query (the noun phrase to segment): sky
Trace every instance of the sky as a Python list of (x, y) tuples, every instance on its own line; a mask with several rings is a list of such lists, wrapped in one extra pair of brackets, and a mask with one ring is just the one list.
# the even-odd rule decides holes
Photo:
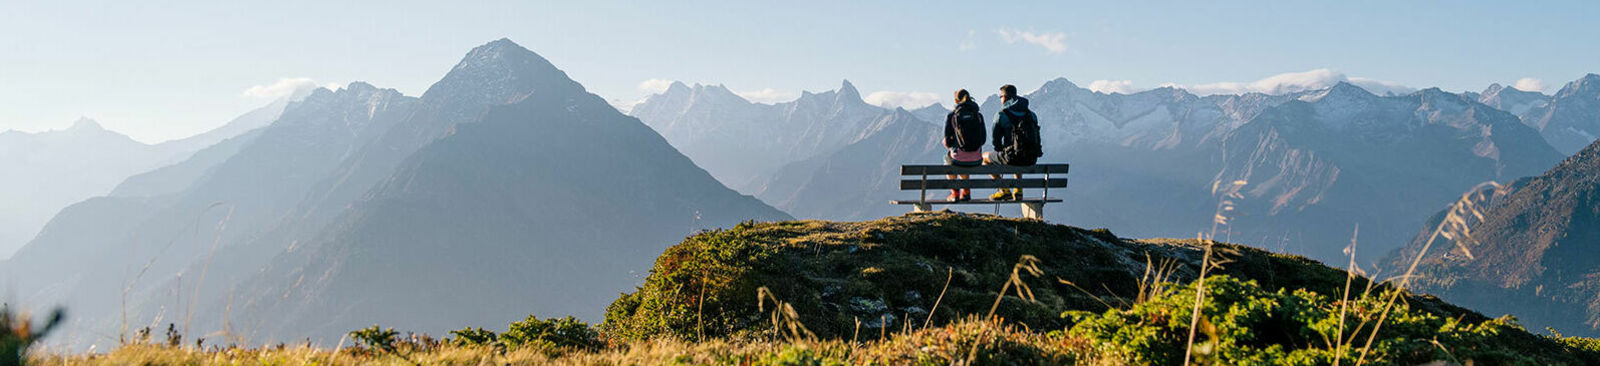
[(1172, 84), (1203, 94), (1249, 91), (1286, 91), (1345, 79), (1371, 89), (1400, 92), (1435, 86), (1451, 91), (1477, 91), (1494, 82), (1550, 93), (1585, 74), (1600, 71), (1600, 27), (1593, 26), (1600, 2), (1290, 1), (1007, 2), (737, 1), (270, 1), (56, 1), (0, 0), (0, 130), (38, 131), (64, 128), (80, 117), (94, 118), (107, 128), (152, 143), (197, 134), (271, 101), (299, 85), (342, 85), (356, 80), (418, 96), (473, 47), (505, 36), (547, 58), (593, 92), (624, 106), (676, 81), (724, 85), (750, 99), (767, 103), (793, 99), (802, 90), (829, 91), (848, 78), (871, 102), (910, 108), (946, 99), (958, 87), (985, 94), (1008, 82), (1027, 92), (1059, 76), (1095, 90), (1126, 93)]

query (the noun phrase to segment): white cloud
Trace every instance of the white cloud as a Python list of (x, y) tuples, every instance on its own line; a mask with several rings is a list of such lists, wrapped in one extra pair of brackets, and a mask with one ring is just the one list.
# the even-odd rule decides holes
[(275, 99), (283, 97), (290, 96), (319, 87), (324, 87), (334, 91), (341, 87), (339, 83), (330, 83), (320, 84), (314, 79), (303, 77), (297, 77), (295, 78), (281, 78), (270, 84), (252, 86), (244, 90), (240, 95), (244, 97), (264, 99)]
[(977, 48), (976, 37), (976, 30), (970, 30), (966, 36), (960, 43), (958, 46), (958, 51), (965, 52), (973, 50)]
[(1542, 92), (1546, 88), (1546, 84), (1540, 79), (1528, 77), (1529, 78), (1521, 78), (1514, 83), (1512, 87), (1519, 90), (1524, 91)]
[(1088, 89), (1098, 92), (1105, 93), (1112, 93), (1131, 94), (1137, 91), (1130, 80), (1095, 80), (1089, 84)]
[(870, 104), (881, 106), (885, 108), (891, 108), (900, 107), (910, 109), (921, 108), (941, 101), (941, 97), (937, 94), (928, 92), (875, 91), (867, 95), (862, 99)]
[(1040, 46), (1052, 53), (1063, 53), (1066, 49), (1065, 39), (1066, 35), (1060, 32), (1049, 32), (1037, 33), (1009, 28), (996, 29), (1002, 40), (1009, 44), (1014, 44), (1018, 42), (1023, 42)]
[(1329, 69), (1316, 69), (1303, 72), (1282, 73), (1251, 82), (1222, 82), (1183, 86), (1185, 85), (1168, 84), (1162, 85), (1182, 88), (1199, 95), (1226, 94), (1242, 94), (1252, 92), (1258, 92), (1268, 94), (1281, 94), (1328, 88), (1342, 81), (1364, 88), (1373, 93), (1381, 95), (1390, 93), (1397, 94), (1406, 94), (1416, 91), (1416, 89), (1392, 82), (1362, 77), (1348, 77), (1341, 72)]
[(734, 91), (735, 94), (750, 101), (760, 103), (768, 103), (768, 104), (793, 100), (797, 97), (795, 93), (781, 91), (771, 88), (751, 91)]
[(622, 99), (617, 99), (608, 99), (607, 102), (624, 114), (631, 113), (631, 109), (642, 103), (645, 99), (628, 100)]
[(671, 80), (657, 79), (652, 78), (641, 82), (637, 85), (637, 90), (651, 94), (657, 94), (666, 91), (674, 81)]

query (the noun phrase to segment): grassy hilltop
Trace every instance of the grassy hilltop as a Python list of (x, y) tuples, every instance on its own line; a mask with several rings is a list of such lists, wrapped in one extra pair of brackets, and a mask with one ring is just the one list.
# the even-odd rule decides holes
[[(32, 356), (43, 364), (107, 364), (696, 364), (807, 365), (842, 364), (1179, 364), (1190, 350), (1195, 362), (1222, 364), (1413, 364), (1442, 361), (1460, 364), (1598, 364), (1600, 347), (1594, 339), (1533, 335), (1509, 317), (1492, 318), (1428, 297), (1401, 292), (1390, 302), (1391, 288), (1310, 260), (1236, 245), (1195, 240), (1139, 240), (1118, 238), (1110, 232), (984, 215), (932, 212), (861, 222), (791, 221), (746, 224), (693, 236), (663, 252), (643, 285), (612, 303), (602, 324), (594, 327), (569, 319), (530, 319), (510, 325), (507, 330), (463, 329), (442, 340), (373, 328), (351, 333), (358, 345), (337, 350), (297, 347), (204, 350), (172, 345), (130, 345), (102, 356)], [(1197, 290), (1203, 290), (1199, 321), (1193, 321)], [(1197, 281), (1206, 262), (1205, 281)]]

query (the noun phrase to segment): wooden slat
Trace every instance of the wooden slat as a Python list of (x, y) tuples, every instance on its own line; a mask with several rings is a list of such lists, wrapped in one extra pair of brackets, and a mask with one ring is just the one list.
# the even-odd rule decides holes
[(1070, 164), (1038, 164), (1033, 166), (1023, 167), (1000, 165), (986, 165), (969, 167), (942, 165), (901, 165), (901, 175), (921, 175), (978, 174), (1068, 174)]
[(955, 180), (945, 179), (929, 179), (925, 181), (927, 186), (923, 187), (924, 181), (920, 179), (913, 179), (901, 180), (900, 190), (940, 189), (969, 188), (973, 189), (990, 188), (1046, 188), (1062, 188), (1067, 187), (1068, 182), (1066, 178), (1050, 179), (1032, 178), (1024, 179), (959, 179)]
[[(925, 202), (928, 204), (938, 204), (942, 205), (961, 204), (996, 204), (1019, 203), (1057, 203), (1062, 202), (1062, 199), (1056, 198), (1043, 199), (1039, 198), (1035, 198), (1020, 200), (1016, 200), (996, 201), (985, 198), (977, 198), (969, 201), (953, 202), (941, 198), (937, 200), (929, 200)], [(898, 205), (908, 205), (922, 203), (916, 200), (891, 200), (890, 203)]]

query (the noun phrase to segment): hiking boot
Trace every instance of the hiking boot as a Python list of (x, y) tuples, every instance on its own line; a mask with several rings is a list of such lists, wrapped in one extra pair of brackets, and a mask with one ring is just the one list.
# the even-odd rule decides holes
[(1007, 201), (1012, 199), (1012, 195), (1010, 191), (1006, 189), (999, 189), (997, 192), (990, 196), (990, 199), (996, 201)]
[(961, 200), (961, 196), (959, 190), (952, 189), (950, 194), (946, 197), (949, 202), (957, 202)]
[(971, 200), (971, 190), (969, 189), (962, 189), (960, 195), (959, 201), (965, 202)]

